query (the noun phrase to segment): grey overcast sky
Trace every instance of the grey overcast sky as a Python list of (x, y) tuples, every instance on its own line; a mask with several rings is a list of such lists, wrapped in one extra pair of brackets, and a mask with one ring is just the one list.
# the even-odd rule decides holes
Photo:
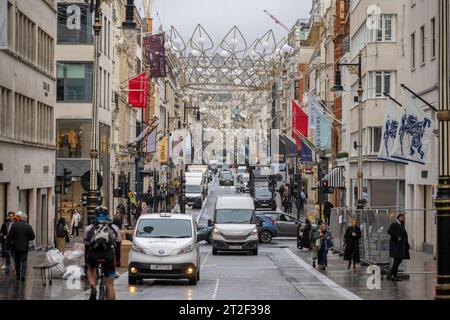
[[(274, 31), (277, 41), (288, 34), (286, 31), (262, 11), (266, 9), (281, 21), (289, 28), (300, 18), (309, 18), (309, 14), (313, 0), (154, 0), (153, 13), (155, 27), (158, 28), (160, 24), (155, 14), (156, 10), (159, 14), (164, 30), (169, 30), (171, 25), (175, 27), (185, 39), (189, 38), (197, 25), (200, 24), (205, 28), (216, 43), (223, 38), (230, 29), (235, 25), (239, 27), (246, 40), (249, 44), (262, 35), (271, 28)], [(139, 9), (141, 6), (141, 0), (135, 0), (135, 4)]]

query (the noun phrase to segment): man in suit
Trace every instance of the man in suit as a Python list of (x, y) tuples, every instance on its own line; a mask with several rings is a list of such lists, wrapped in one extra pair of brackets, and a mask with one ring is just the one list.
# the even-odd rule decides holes
[(408, 236), (405, 227), (405, 221), (406, 217), (405, 214), (399, 214), (396, 221), (391, 224), (388, 230), (388, 234), (390, 235), (390, 240), (389, 247), (390, 257), (394, 259), (392, 266), (387, 277), (388, 280), (397, 281), (401, 281), (401, 279), (397, 277), (398, 270), (400, 265), (404, 259), (410, 259), (409, 251), (410, 247), (408, 241)]
[(27, 264), (27, 260), (29, 248), (29, 242), (35, 239), (35, 235), (33, 230), (31, 226), (27, 222), (28, 216), (24, 213), (19, 211), (16, 215), (18, 221), (12, 225), (7, 237), (8, 248), (14, 252), (14, 260), (16, 268), (16, 280), (20, 280), (24, 283), (26, 274)]

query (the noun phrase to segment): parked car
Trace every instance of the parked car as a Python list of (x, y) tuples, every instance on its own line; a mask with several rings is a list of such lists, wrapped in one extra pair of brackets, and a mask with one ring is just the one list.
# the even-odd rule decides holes
[(255, 208), (256, 210), (260, 209), (264, 209), (275, 210), (276, 208), (276, 203), (275, 198), (273, 194), (268, 188), (269, 187), (262, 187), (260, 188), (256, 188), (255, 187), (253, 196)]
[(296, 237), (298, 233), (298, 229), (301, 225), (300, 220), (293, 216), (282, 212), (276, 211), (262, 211), (257, 214), (262, 214), (270, 217), (275, 220), (278, 230), (278, 236)]
[(273, 237), (277, 237), (278, 235), (278, 229), (277, 225), (276, 220), (269, 216), (263, 215), (265, 214), (260, 214), (260, 212), (256, 212), (256, 214), (257, 222), (262, 221), (262, 225), (258, 223), (258, 233), (259, 241), (262, 243), (269, 243), (271, 242)]
[(230, 171), (222, 171), (219, 176), (219, 185), (222, 186), (233, 186), (234, 184), (234, 179)]
[(149, 214), (141, 215), (137, 222), (133, 238), (132, 247), (129, 254), (128, 277), (128, 281), (130, 285), (135, 285), (138, 281), (142, 281), (146, 278), (153, 279), (188, 279), (191, 285), (196, 285), (200, 278), (200, 258), (198, 242), (203, 239), (197, 233), (196, 222), (192, 215), (181, 214), (162, 213), (158, 214)]

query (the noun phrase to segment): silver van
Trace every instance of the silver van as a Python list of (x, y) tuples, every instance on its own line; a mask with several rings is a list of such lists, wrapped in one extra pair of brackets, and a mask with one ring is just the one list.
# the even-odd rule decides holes
[(218, 251), (247, 251), (254, 255), (258, 255), (258, 232), (254, 204), (252, 198), (247, 196), (221, 196), (217, 198), (214, 214), (214, 219), (208, 221), (208, 225), (213, 227), (211, 234), (212, 244), (212, 254), (217, 255)]

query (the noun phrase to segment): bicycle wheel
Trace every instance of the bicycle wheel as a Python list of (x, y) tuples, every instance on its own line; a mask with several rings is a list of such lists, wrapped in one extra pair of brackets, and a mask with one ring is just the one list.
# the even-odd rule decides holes
[(99, 295), (98, 300), (106, 300), (106, 290), (104, 285), (101, 281), (99, 288)]

